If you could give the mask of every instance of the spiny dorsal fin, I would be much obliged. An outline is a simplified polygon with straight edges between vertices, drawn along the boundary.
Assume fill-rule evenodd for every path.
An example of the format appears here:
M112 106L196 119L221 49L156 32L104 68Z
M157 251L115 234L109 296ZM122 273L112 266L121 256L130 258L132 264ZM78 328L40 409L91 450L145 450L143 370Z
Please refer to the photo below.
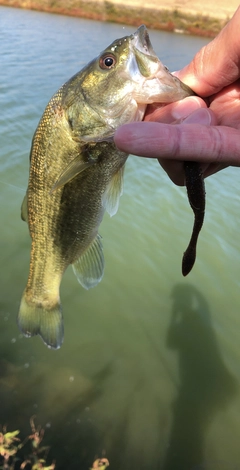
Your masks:
M89 161L87 162L80 159L80 156L78 156L73 160L72 160L59 177L58 179L53 186L50 192L56 191L55 190L60 188L70 181L80 173L90 166L94 163L93 161Z
M103 206L107 212L108 212L111 217L116 214L117 211L119 206L119 199L123 192L123 182L124 166L122 166L118 172L114 175L107 187L102 197L102 202Z
M93 287L98 284L101 280L103 276L104 268L104 258L102 245L101 241L101 237L98 233L96 237L82 255L73 263L73 270L80 284L86 289Z

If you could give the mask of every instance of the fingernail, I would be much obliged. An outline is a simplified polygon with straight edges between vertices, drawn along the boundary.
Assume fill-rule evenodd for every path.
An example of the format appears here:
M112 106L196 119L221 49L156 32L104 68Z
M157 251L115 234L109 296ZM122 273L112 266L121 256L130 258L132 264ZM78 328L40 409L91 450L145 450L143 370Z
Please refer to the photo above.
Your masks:
M189 123L206 125L210 125L212 122L212 118L211 113L206 109L202 108L200 109L195 111L184 120L184 123Z
M193 112L201 108L202 107L201 102L200 102L198 97L190 96L181 101L177 102L176 103L172 110L172 115L176 120L184 118Z

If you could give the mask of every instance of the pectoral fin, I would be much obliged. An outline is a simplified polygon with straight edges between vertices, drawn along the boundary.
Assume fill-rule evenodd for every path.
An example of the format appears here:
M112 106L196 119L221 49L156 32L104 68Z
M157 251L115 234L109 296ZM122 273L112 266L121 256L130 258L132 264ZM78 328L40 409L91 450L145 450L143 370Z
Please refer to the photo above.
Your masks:
M21 219L24 221L28 222L28 213L27 196L27 191L26 193L23 200L21 207Z
M86 169L94 163L93 161L85 161L81 160L80 156L76 156L78 157L73 160L72 160L59 177L58 179L53 186L50 192L56 191L55 190L60 188L70 181L80 173Z
M119 199L123 192L123 182L124 166L122 166L118 172L114 175L106 189L102 197L102 202L103 206L105 209L110 215L111 216L115 215L118 209L119 205Z
M80 284L86 289L96 286L101 280L103 276L104 268L104 258L102 245L101 241L101 237L98 233L96 237L82 255L74 262L73 266L73 270Z

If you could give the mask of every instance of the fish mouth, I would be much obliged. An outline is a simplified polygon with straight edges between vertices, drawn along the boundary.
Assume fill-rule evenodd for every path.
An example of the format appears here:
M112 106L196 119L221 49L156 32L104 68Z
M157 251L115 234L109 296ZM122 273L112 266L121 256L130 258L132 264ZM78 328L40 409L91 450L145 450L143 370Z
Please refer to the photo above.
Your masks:
M133 35L129 36L130 56L128 64L128 71L130 76L135 85L133 92L133 96L138 104L150 104L156 102L163 104L170 103L184 98L193 94L191 90L170 73L168 69L161 63L154 50L149 37L148 31L145 25L141 25Z
M133 44L136 49L145 54L152 56L156 56L156 54L151 43L148 31L145 25L141 25L137 30L132 36Z
M136 65L142 76L148 79L155 77L159 69L160 62L152 46L149 36L148 31L145 25L141 25L134 34L130 36L132 53L133 53Z

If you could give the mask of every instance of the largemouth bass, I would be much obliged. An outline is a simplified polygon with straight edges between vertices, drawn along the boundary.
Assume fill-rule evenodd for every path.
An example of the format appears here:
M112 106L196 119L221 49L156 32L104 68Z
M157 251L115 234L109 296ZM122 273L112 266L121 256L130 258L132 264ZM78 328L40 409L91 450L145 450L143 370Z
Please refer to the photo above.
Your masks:
M28 280L21 302L18 317L18 323L21 330L26 336L40 335L46 345L52 348L59 348L63 342L64 331L59 292L61 280L65 270L71 263L78 280L84 288L88 289L94 286L102 279L104 268L104 260L101 240L98 229L106 209L111 216L117 211L120 196L122 192L123 170L128 155L118 150L113 143L113 136L117 127L122 124L143 119L147 104L155 102L169 103L193 94L192 90L170 74L155 54L151 44L147 30L143 24L134 34L116 40L84 68L61 87L47 105L33 138L30 156L30 171L28 189L22 205L22 218L27 221L32 241L31 246L30 269Z

